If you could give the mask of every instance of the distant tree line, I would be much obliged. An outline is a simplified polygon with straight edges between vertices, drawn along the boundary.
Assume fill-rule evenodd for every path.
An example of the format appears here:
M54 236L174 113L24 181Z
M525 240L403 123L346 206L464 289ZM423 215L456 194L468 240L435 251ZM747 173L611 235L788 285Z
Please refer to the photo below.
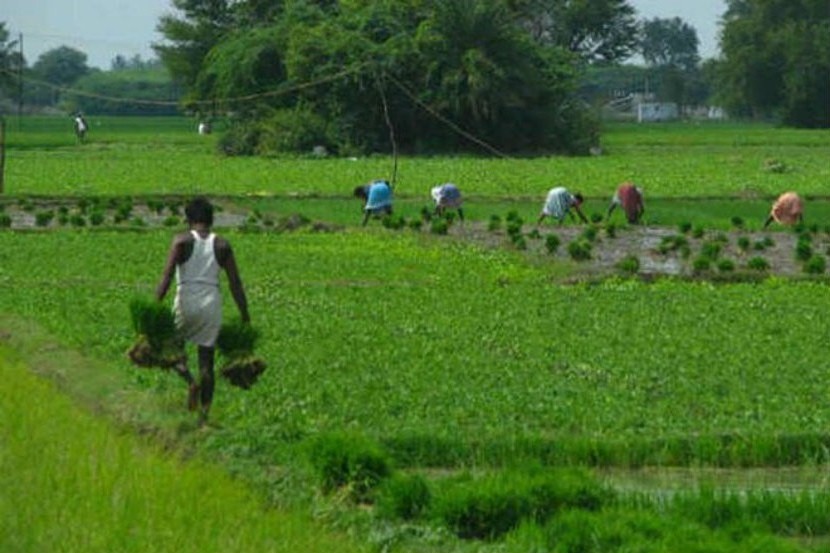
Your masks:
M652 92L658 100L693 106L713 103L725 107L731 116L767 120L800 127L830 127L830 4L825 0L729 0L722 19L721 56L700 62L696 30L678 18L639 20L626 0L378 0L171 0L175 12L158 20L164 42L155 45L158 61L116 56L107 72L88 67L85 53L65 46L43 53L30 68L0 21L0 113L22 103L29 109L115 114L172 114L187 110L205 118L232 113L234 124L221 145L228 153L264 153L324 146L336 152L388 151L392 137L404 152L481 151L483 144L503 152L584 152L597 141L598 123L590 104L599 105L622 91ZM639 53L645 65L623 64Z

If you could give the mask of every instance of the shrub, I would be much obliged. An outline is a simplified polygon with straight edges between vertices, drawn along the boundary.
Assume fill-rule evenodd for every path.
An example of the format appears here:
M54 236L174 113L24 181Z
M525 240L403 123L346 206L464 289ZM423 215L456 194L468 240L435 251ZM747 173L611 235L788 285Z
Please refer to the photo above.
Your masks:
M640 263L638 257L634 255L631 255L624 258L617 263L617 268L621 271L625 273L631 274L635 274L639 271L640 267Z
M317 475L321 489L326 493L348 486L350 496L357 501L369 500L371 491L384 479L391 475L390 463L386 454L379 446L362 435L342 432L343 433L329 433L318 436L311 443L309 449L310 461Z
M592 247L591 243L584 239L578 239L569 243L568 248L568 252L572 259L579 261L583 261L591 259Z
M805 273L812 274L823 274L826 270L826 258L819 254L813 254L804 264L803 269Z
M757 256L750 259L747 263L747 268L758 271L764 271L768 270L770 266L768 261L764 257Z
M426 480L420 475L409 475L395 474L381 484L378 491L377 506L378 513L385 517L408 520L416 519L427 512L432 500L432 495Z
M547 250L550 254L555 254L559 247L561 243L560 238L555 234L549 234L545 240L545 246Z

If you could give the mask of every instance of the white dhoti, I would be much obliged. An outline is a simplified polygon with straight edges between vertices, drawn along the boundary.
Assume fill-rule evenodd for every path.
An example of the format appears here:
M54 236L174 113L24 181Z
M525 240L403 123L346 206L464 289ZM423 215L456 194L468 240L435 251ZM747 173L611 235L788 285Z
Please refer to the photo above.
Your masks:
M213 347L219 334L222 320L222 305L220 291L218 286L207 284L189 284L178 287L173 308L176 326L182 338L197 345L208 347Z

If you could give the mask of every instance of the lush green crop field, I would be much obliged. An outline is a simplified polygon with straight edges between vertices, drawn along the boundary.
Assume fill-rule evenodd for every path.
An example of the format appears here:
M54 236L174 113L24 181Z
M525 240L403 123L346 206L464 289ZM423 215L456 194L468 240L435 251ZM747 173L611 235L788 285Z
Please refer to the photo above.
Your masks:
M826 195L830 179L830 131L800 131L734 124L673 125L609 127L604 137L605 156L582 158L554 157L491 159L476 157L399 158L397 176L397 196L427 198L430 185L453 180L471 195L500 198L532 198L541 203L548 188L561 184L605 201L618 183L629 179L642 184L648 197L773 196L785 190L795 190L805 195ZM348 195L354 186L376 178L391 178L394 161L385 153L357 159L296 157L276 158L228 158L215 153L219 133L206 137L197 135L193 120L170 118L92 118L88 144L76 145L69 118L7 120L6 191L10 194L113 195L163 193ZM782 163L783 173L768 170L770 159Z
M220 383L213 413L217 426L187 441L257 486L272 503L311 506L335 524L350 524L385 546L391 529L362 511L341 513L343 497L322 501L306 455L315 438L341 432L365 437L380 446L396 470L426 475L439 498L449 476L466 471L489 474L523 463L609 467L821 467L828 462L830 410L824 323L830 304L826 283L772 278L760 283L723 285L666 280L652 284L612 279L599 284L561 285L569 266L550 258L531 260L516 252L478 248L427 233L393 232L376 225L359 231L360 204L349 196L353 186L389 172L391 160L383 155L360 159L228 159L215 154L216 136L199 137L188 119L93 121L89 144L76 146L67 120L9 120L5 204L16 203L26 196L109 196L210 193L248 210L283 215L295 212L348 227L336 233L227 231L236 251L268 369L255 387L247 392ZM399 159L399 212L414 217L428 201L429 185L453 179L468 193L467 215L482 220L511 209L532 220L548 188L559 181L589 193L588 213L603 213L616 182L632 178L646 187L649 224L675 225L684 221L725 229L736 215L757 229L767 212L770 196L789 188L809 195L807 221L823 227L830 219L830 205L824 198L830 178L830 134L735 125L612 127L603 139L607 154L599 157L492 160L473 158ZM171 414L184 410L185 386L170 373L132 368L123 354L133 339L126 305L133 296L153 293L173 230L63 230L48 232L0 231L0 313L37 322L60 339L163 398ZM737 521L789 536L830 536L830 498L820 490L782 498L763 489L753 512L745 489L733 497L710 497L692 490L693 499L620 501L614 508L659 509L716 529ZM514 535L505 550L528 551L537 546ZM724 546L712 550L735 551L799 550ZM783 173L766 170L769 158L785 163ZM611 527L612 522L585 519L575 525ZM234 314L226 292L226 315Z

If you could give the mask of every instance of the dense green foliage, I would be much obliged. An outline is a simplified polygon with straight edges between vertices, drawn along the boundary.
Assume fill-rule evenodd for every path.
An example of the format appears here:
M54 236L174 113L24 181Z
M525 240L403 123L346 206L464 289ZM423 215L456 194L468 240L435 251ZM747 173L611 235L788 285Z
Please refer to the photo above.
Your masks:
M766 117L774 116L789 125L813 128L830 128L830 50L827 46L830 42L830 11L825 0L729 0L725 16L721 46L724 58L720 66L721 77L720 94L732 114Z
M619 0L603 2L607 9L573 13L568 27L551 40L533 38L522 17L531 18L539 7L511 6L500 0L445 2L417 2L408 0L384 2L289 2L268 13L270 19L253 21L241 15L254 2L177 2L181 17L166 16L159 27L171 44L157 49L172 74L187 83L194 108L203 110L212 105L233 110L243 118L223 149L230 154L249 154L306 148L309 143L322 145L336 153L390 151L395 146L410 152L489 151L552 151L584 153L597 141L596 124L574 96L579 51L588 57L619 58L631 36L612 24L629 6ZM279 137L267 140L261 135L274 126L277 133L308 136L303 142Z

